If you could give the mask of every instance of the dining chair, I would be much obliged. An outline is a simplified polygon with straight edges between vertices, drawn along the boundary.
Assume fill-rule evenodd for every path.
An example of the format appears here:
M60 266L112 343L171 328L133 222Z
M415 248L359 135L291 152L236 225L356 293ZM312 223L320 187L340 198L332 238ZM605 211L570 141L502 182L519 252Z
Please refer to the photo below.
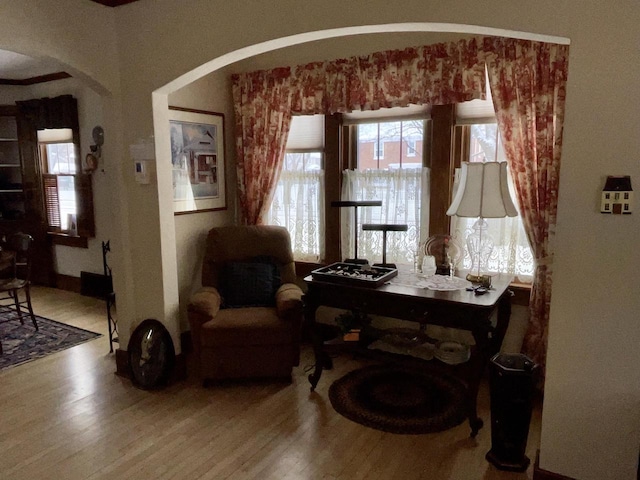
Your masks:
M31 247L33 243L33 236L22 233L17 233L8 236L2 250L0 257L4 258L6 266L0 273L0 313L5 314L4 320L19 318L20 322L24 325L24 315L29 315L35 329L39 329L32 307L30 290L31 258ZM20 293L24 293L24 299L20 299Z

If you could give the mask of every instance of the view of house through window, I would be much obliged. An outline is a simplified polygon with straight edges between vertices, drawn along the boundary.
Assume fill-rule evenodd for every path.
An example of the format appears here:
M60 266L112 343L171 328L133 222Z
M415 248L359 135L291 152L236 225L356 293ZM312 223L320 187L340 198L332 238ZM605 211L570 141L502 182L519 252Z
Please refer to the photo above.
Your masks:
M77 214L76 184L77 164L77 156L76 147L72 140L71 130L66 129L48 130L38 132L41 161L42 161L45 204L48 223L51 230L67 231L74 226L70 222L74 223L73 219Z
M386 258L388 263L411 264L424 232L420 231L428 227L424 217L429 208L427 171L423 166L424 159L423 150L425 143L425 120L421 119L395 120L354 124L357 156L354 169L343 172L342 200L382 200L382 207L371 207L361 208L358 213L358 256L373 262L382 262L383 233L378 231L363 231L361 225L365 223L380 224L402 224L408 227L408 232L391 232L387 234ZM351 258L354 253L350 251L353 244L352 212L345 210L342 215L342 246L344 256Z
M405 121L393 121L374 123L366 123L357 125L358 152L358 170L374 169L415 168L420 168L423 162L422 157L424 130L424 120L409 120Z

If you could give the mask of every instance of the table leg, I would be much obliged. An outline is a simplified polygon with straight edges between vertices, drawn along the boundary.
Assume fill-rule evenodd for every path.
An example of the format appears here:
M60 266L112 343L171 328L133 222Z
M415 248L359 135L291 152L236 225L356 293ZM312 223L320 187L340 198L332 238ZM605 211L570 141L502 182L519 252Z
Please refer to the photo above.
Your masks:
M305 300L305 323L310 336L313 348L315 361L314 370L308 377L311 387L311 391L314 391L320 379L324 368L331 369L332 365L331 360L325 352L323 346L324 340L319 327L315 320L315 314L318 306L309 301L308 296Z

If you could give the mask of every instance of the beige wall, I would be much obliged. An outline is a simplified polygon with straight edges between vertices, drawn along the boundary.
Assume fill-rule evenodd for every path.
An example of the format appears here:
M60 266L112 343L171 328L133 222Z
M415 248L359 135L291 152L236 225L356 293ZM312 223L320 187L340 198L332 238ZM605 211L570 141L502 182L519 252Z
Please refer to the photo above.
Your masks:
M174 106L216 112L224 114L226 189L227 210L195 213L175 216L176 254L180 309L180 331L188 330L186 307L191 294L201 287L201 269L206 237L209 230L215 226L221 226L235 223L236 195L235 156L233 130L233 109L230 78L227 71L220 70L206 76L169 95L169 105Z
M640 255L636 240L640 227L639 213L619 218L598 213L599 195L607 174L629 174L637 189L640 181L640 109L640 63L638 59L640 5L634 0L621 0L614 6L601 2L539 0L534 8L506 0L470 1L406 0L402 2L370 0L306 2L303 9L297 0L270 2L213 2L206 0L181 0L179 9L173 0L144 0L106 12L83 0L62 0L50 6L46 0L18 2L3 1L0 22L0 47L32 55L40 43L44 54L64 61L111 90L122 109L105 109L106 122L113 124L114 138L122 148L120 203L115 209L116 228L122 241L116 279L123 343L132 329L142 318L155 317L165 321L175 335L179 330L179 299L176 224L171 213L169 174L158 169L158 185L140 186L133 181L126 146L155 133L159 165L168 165L168 139L159 126L166 124L166 94L188 83L178 77L200 67L192 76L206 75L212 66L224 66L227 53L259 43L306 32L352 26L412 22L435 22L483 26L571 38L571 51L556 246L555 267L540 464L544 469L583 480L610 478L625 480L635 479L640 435L640 378L637 366L640 362L640 296L636 293L640 278ZM114 69L114 42L109 30L113 13L120 48L119 67ZM177 79L174 86L152 93Z
M96 237L89 240L88 248L77 248L58 245L54 246L54 268L57 273L80 278L80 272L85 271L97 273L103 273L103 267L101 241L107 241L112 231L110 207L113 203L110 186L114 183L111 169L104 169L104 159L92 176L92 183L94 203L94 215L96 230ZM17 101L70 94L78 100L78 111L80 130L80 155L82 159L90 150L89 146L93 144L92 131L95 126L104 124L102 100L100 95L74 77L61 80L28 86L0 86L0 104L13 104ZM109 154L108 145L103 152L105 156Z
M523 16L521 5L507 1L442 3L418 1L394 2L338 2L329 0L299 7L297 2L281 1L275 4L214 5L201 1L186 2L179 12L170 11L170 2L155 2L152 16L148 14L149 2L135 4L118 16L120 32L127 45L143 45L130 50L122 66L125 100L137 106L130 119L140 129L150 129L146 92L228 52L263 41L312 30L356 25L407 21L448 22L479 25L567 37L572 40L557 242L556 275L552 311L548 378L541 447L541 467L580 479L633 478L636 467L640 428L637 412L639 393L638 375L632 368L640 358L628 342L638 343L638 301L629 286L637 283L639 260L633 237L639 226L637 215L623 218L604 217L598 213L597 200L606 174L629 174L638 179L638 128L640 121L637 110L639 72L637 58L638 37L634 25L639 19L638 4L628 2L616 9L585 2L539 2ZM133 26L144 18L148 24L143 34ZM617 248L613 250L603 231L609 231ZM209 19L221 19L213 30L206 27ZM618 326L603 333L602 324ZM146 78L135 78L137 71L146 71ZM599 278L597 291L593 286L593 278ZM172 26L181 33L172 36ZM618 343L630 348L616 349Z

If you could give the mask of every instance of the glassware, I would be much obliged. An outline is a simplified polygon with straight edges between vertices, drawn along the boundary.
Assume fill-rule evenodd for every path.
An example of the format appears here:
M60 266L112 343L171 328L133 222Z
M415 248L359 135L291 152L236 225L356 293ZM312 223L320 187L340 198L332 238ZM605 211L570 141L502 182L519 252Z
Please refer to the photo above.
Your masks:
M422 263L422 274L426 276L435 275L437 269L435 256L431 255L424 255Z

